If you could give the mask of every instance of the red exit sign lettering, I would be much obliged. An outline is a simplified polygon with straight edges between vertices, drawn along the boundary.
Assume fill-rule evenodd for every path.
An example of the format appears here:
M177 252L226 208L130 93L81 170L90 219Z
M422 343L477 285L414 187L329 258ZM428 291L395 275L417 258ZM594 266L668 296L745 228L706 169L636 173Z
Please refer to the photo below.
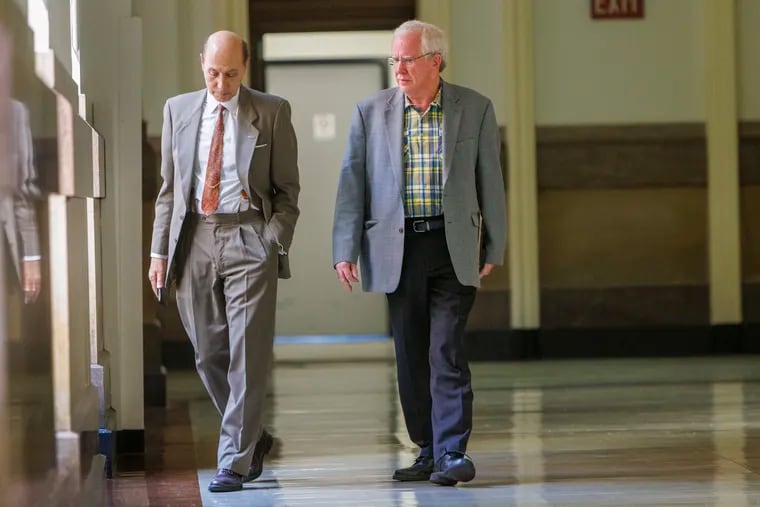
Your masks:
M644 0L591 0L591 4L592 18L597 19L632 19L644 17Z

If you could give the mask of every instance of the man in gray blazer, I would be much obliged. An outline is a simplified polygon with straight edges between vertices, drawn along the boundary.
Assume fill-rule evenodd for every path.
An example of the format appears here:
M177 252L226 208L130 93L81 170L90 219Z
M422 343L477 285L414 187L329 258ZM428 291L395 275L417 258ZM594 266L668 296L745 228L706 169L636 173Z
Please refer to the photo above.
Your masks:
M204 45L201 62L207 89L169 98L164 109L161 173L163 181L156 203L149 278L156 296L175 279L178 312L195 350L197 371L222 418L218 451L218 472L209 486L209 491L234 491L261 474L264 456L272 446L272 438L263 428L262 412L273 348L277 278L290 278L287 257L299 211L296 203L300 189L297 162L297 145L288 101L241 86L248 62L248 47L238 35L227 31L211 34Z
M394 471L394 479L402 481L427 480L446 486L473 479L476 468L465 453L472 426L472 394L469 368L464 352L464 327L482 277L487 276L495 265L502 263L506 237L506 218L503 180L499 160L499 136L491 101L474 91L444 82L438 73L445 67L446 45L444 33L433 25L412 20L395 29L390 61L399 87L382 91L359 103L354 113L337 192L333 234L333 260L339 281L350 291L359 278L357 259L360 265L363 290L387 293L396 354L400 398L409 436L422 449L414 465Z
M24 295L24 302L28 304L37 301L41 287L41 256L34 200L39 199L40 193L35 165L30 123L28 110L24 104L16 100L10 100L10 130L11 167L15 174L16 182L14 193L0 200L0 222L8 247L10 259Z

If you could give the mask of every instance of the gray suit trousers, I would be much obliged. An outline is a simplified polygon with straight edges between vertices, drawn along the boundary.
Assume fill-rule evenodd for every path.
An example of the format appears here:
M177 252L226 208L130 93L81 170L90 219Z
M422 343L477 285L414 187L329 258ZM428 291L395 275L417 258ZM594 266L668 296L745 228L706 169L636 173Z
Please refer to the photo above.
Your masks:
M180 317L195 350L197 371L222 418L218 451L218 467L230 469L240 474L247 474L255 445L262 431L264 404L273 346L278 266L278 252L274 242L266 238L264 217L250 211L243 223L213 223L204 217L193 214L188 217L187 244L181 246L181 274L177 286L177 301Z

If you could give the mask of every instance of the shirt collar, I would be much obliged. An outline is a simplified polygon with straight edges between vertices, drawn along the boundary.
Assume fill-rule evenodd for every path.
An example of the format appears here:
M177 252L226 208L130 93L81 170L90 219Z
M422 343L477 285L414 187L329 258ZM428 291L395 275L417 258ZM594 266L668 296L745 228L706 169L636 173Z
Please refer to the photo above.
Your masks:
M428 109L434 106L441 107L441 86L439 86L438 90ZM410 107L414 107L406 94L404 94L405 105L405 109Z
M220 103L232 114L236 116L238 108L240 88L235 95L228 101ZM215 99L211 93L207 91L206 98L206 113L216 112L218 106L220 102Z

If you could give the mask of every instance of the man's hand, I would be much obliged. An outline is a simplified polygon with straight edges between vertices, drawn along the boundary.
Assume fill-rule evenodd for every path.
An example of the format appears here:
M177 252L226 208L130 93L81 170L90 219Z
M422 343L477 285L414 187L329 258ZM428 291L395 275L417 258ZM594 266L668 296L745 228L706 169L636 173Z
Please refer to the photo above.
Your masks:
M335 267L338 279L343 286L350 292L352 292L352 287L351 282L359 282L357 264L344 261L337 263Z
M148 275L154 294L158 297L157 289L163 287L167 268L167 259L151 258L151 260Z
M485 263L479 274L480 279L481 279L489 275L495 266L495 264L491 264Z
M41 261L37 260L33 261L23 261L22 265L23 277L23 282L24 300L25 304L30 304L36 302L40 292L41 286Z

